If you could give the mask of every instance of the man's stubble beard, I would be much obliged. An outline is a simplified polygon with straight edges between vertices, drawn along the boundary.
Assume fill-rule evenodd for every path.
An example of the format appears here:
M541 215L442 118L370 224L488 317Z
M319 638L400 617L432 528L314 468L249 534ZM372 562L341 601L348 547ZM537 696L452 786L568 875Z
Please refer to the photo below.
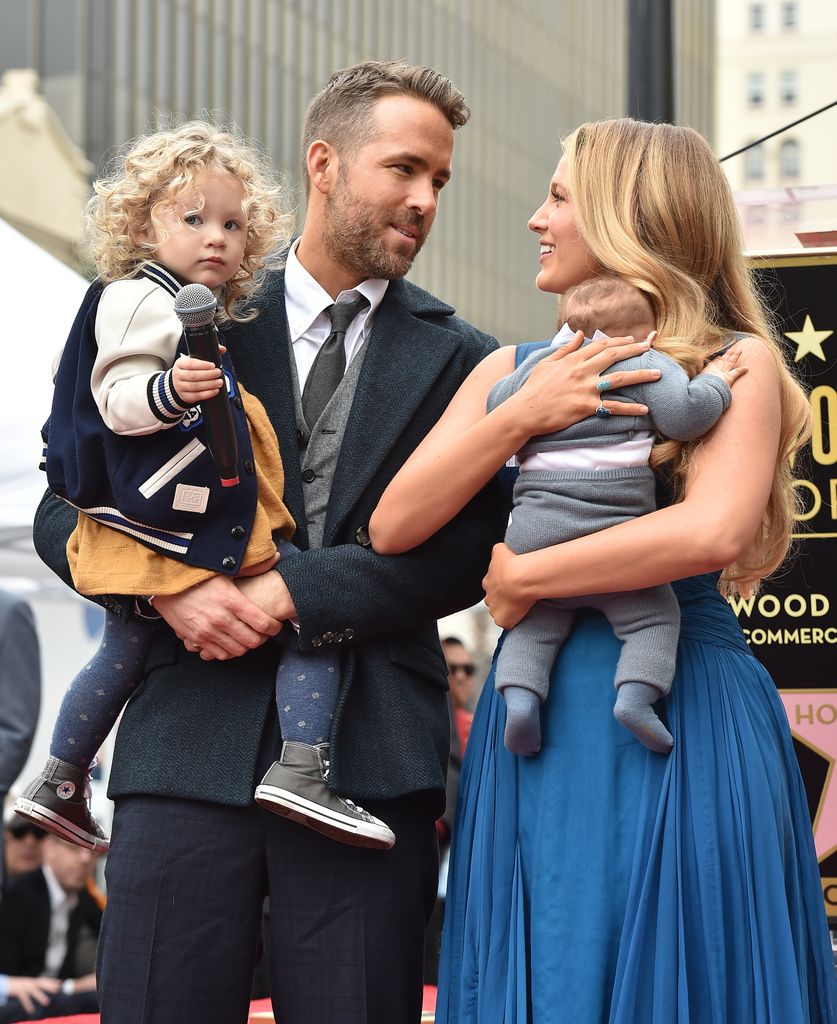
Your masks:
M394 221L421 229L421 218L414 214L404 213L396 217L387 215L383 211L371 209L351 193L344 176L337 189L329 196L323 231L323 242L330 256L345 267L366 279L375 278L391 280L403 277L408 273L425 239L421 239L414 247L405 240L404 251L390 249L384 244L381 234Z

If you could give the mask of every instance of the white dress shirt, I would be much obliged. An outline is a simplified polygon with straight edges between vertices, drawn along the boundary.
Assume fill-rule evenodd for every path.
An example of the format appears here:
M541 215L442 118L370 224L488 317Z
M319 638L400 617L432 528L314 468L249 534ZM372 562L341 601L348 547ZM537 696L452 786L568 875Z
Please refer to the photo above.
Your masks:
M43 865L42 869L48 888L51 910L49 935L43 974L50 977L58 977L68 950L68 934L70 917L79 900L78 893L67 894L58 882L48 865Z
M346 333L344 341L347 367L368 336L372 328L375 314L383 299L389 282L383 279L367 279L354 288L342 292L334 300L302 265L296 255L297 240L288 252L284 276L286 312L291 342L296 364L300 393L304 390L308 374L319 350L331 331L331 322L325 311L334 301L349 301L362 294L370 305L356 316Z

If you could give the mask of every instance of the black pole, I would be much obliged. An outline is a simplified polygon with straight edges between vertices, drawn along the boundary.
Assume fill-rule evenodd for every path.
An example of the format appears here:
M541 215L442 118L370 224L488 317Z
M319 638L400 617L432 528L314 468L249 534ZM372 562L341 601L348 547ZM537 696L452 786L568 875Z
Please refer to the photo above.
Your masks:
M632 117L651 121L674 122L673 38L671 0L629 0L628 23L629 56L628 73L629 112Z

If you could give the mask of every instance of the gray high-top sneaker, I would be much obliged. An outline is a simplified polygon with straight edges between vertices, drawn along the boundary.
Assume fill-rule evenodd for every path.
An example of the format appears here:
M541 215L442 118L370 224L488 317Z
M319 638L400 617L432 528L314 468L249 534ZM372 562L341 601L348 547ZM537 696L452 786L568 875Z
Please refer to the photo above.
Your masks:
M65 761L50 756L44 769L26 788L14 805L15 812L53 834L73 844L100 852L107 852L110 842L90 810L89 772Z
M345 844L373 849L389 849L395 844L395 837L387 825L350 800L333 793L327 785L329 766L327 743L312 745L291 741L284 741L279 761L272 765L255 791L255 801L267 810L286 817Z

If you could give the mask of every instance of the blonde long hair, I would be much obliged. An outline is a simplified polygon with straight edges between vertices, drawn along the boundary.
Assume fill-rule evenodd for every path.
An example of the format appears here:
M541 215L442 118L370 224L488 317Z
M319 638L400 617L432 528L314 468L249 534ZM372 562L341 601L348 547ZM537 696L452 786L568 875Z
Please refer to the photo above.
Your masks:
M804 392L789 370L745 262L739 224L729 184L707 142L691 128L621 119L583 124L563 140L578 229L593 256L604 269L622 277L645 293L653 307L659 338L654 345L677 360L691 376L701 368L707 355L724 345L733 331L759 338L773 353L780 382L781 424L776 468L761 527L744 556L722 574L722 586L726 592L749 593L782 563L788 550L797 503L791 470L793 456L811 434L811 410ZM681 498L700 441L688 444L668 442L655 451L655 464L665 463Z
M271 174L267 159L232 128L223 129L202 121L192 121L170 129L154 132L131 142L114 162L112 173L95 181L87 210L88 250L103 283L134 277L146 262L154 260L157 243L149 240L152 231L158 240L165 235L157 217L168 207L199 188L200 179L210 170L220 170L233 176L243 189L243 211L247 218L247 240L241 266L223 289L223 305L227 318L244 321L256 314L243 307L259 286L265 270L280 265L279 253L290 241L294 217L286 210L283 191Z

